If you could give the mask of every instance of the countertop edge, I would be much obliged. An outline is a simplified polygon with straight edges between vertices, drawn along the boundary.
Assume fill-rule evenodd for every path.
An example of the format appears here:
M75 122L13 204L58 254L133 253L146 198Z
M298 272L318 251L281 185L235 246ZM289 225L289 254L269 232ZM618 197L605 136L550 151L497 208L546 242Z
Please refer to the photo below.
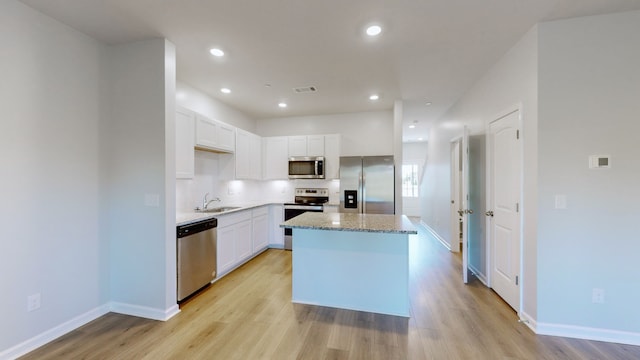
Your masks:
M293 225L295 226L280 224L280 228L303 229L313 230L332 231L355 232L387 233L394 234L417 234L417 230L398 230L368 229L359 228L339 227L341 228L336 227L314 226L307 226Z
M264 206L277 205L283 205L283 203L275 202L260 202L256 203L244 204L239 205L235 204L226 204L223 206L236 206L239 208L217 213L204 213L196 212L176 213L176 226L188 225L189 224L222 216L252 209ZM178 218L182 216L183 217L189 217L188 219L179 221Z
M294 218L278 225L282 228L328 231L359 232L377 233L398 234L412 235L417 234L417 230L405 215L399 215L401 218L401 224L390 224L394 226L385 227L372 227L354 226L349 224L345 224L343 220L337 225L328 225L326 219L308 221L302 220L306 223L291 224L290 222L301 222L299 218ZM304 213L301 217L336 216L336 214ZM371 215L375 217L379 215Z

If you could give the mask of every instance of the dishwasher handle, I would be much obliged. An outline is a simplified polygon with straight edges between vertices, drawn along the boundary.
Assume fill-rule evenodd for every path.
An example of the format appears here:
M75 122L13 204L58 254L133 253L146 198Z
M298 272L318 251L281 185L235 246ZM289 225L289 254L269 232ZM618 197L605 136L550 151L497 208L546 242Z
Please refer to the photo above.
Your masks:
M177 226L177 238L180 238L188 236L217 227L217 219L213 218L179 226Z

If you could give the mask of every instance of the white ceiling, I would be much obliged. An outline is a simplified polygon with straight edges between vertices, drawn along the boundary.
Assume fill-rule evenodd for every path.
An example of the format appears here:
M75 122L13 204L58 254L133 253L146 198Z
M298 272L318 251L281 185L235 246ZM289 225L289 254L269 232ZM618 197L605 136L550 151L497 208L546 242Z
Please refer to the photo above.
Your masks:
M257 119L268 118L382 110L392 110L394 100L405 100L405 125L417 121L417 129L405 132L404 141L413 141L420 135L426 138L428 124L444 112L526 32L537 22L572 17L640 9L640 0L277 0L21 0L26 4L94 38L112 45L154 37L165 37L176 45L178 79ZM381 24L384 32L375 39L365 37L364 28L371 23ZM296 94L292 88L313 85L319 90L315 93ZM227 53L224 58L213 58L208 51L211 47L219 47ZM380 100L373 102L367 98L373 93L380 94ZM225 95L218 90L223 87L231 88L232 93ZM290 105L284 110L276 106L282 100Z

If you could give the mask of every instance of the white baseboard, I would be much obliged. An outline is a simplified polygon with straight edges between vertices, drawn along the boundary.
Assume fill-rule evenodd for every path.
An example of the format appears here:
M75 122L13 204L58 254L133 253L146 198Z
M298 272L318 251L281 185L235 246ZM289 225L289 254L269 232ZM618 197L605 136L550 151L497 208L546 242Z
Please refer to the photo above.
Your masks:
M476 278L480 281L486 286L488 286L487 283L487 279L485 274L483 274L473 266L471 265L469 265L469 270L473 272Z
M155 320L166 321L180 312L179 307L177 304L164 311L152 308L120 303L114 303L112 302L101 306L89 311L53 328L31 338L0 353L0 360L4 360L15 359L28 353L102 316L110 312L114 312L134 316L147 318Z
M423 221L421 219L420 224L420 225L424 227L427 231L431 233L431 235L435 237L442 245L450 251L451 251L451 248L449 244L433 229Z
M521 312L520 314L519 312L520 322L521 322L527 326L532 332L537 333L537 323L535 319L531 316L525 312Z
M59 337L68 333L108 313L110 309L108 305L102 305L55 327L44 332L21 343L1 352L0 353L0 359L14 359L24 355L54 340Z
M149 319L162 321L166 321L180 312L179 307L177 304L165 310L154 308L148 307L115 302L111 302L109 305L110 310L113 312L128 315L140 317Z
M606 329L557 324L543 323L538 323L536 326L536 333L540 335L547 335L581 339L607 342L640 346L640 333Z

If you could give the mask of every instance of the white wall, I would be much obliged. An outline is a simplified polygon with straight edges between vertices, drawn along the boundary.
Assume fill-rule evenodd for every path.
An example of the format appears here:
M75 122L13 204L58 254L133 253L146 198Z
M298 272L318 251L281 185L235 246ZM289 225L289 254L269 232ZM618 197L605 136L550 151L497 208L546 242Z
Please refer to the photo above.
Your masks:
M257 134L264 136L280 136L326 134L342 133L341 146L341 156L376 155L394 155L394 119L392 111L379 111L377 112L369 112L298 117L289 117L269 119L262 119L257 121Z
M637 147L640 130L640 12L624 13L544 23L539 26L540 44L539 197L538 257L541 263L538 269L538 320L544 332L573 331L588 328L587 335L608 335L640 345L640 279L635 265L640 251L637 228L640 164ZM611 169L588 170L588 155L611 155ZM592 304L592 288L605 289L605 304ZM556 194L567 195L567 210L554 209ZM559 329L558 325L574 326L579 329Z
M174 190L175 166L166 161L168 151L175 157L172 139L175 133L173 120L175 116L175 88L166 88L175 84L175 63L170 59L175 58L173 45L162 39L154 39L110 47L110 78L112 86L111 118L101 129L104 174L102 178L104 191L103 195L104 217L103 236L109 239L111 260L110 279L111 301L115 303L116 311L128 313L143 313L149 317L163 319L176 310L175 245L175 217L168 219L167 208L173 211L175 196Z
M522 275L524 290L522 311L535 319L536 313L536 253L537 141L537 27L530 31L491 68L432 128L429 135L428 156L423 183L420 190L423 195L421 220L433 229L446 241L451 241L450 220L450 141L456 137L461 136L464 125L468 126L473 134L483 134L487 123L518 104L522 104L523 125L524 159L525 167L523 189L524 193L523 206L524 228L524 271Z
M12 356L10 348L99 307L108 301L108 242L99 236L100 207L98 126L107 116L103 73L104 48L97 42L13 0L2 0L0 5L0 107L2 114L0 137L0 164L2 184L0 188L0 226L3 230L0 246L0 357ZM41 293L41 309L27 313L27 295Z

